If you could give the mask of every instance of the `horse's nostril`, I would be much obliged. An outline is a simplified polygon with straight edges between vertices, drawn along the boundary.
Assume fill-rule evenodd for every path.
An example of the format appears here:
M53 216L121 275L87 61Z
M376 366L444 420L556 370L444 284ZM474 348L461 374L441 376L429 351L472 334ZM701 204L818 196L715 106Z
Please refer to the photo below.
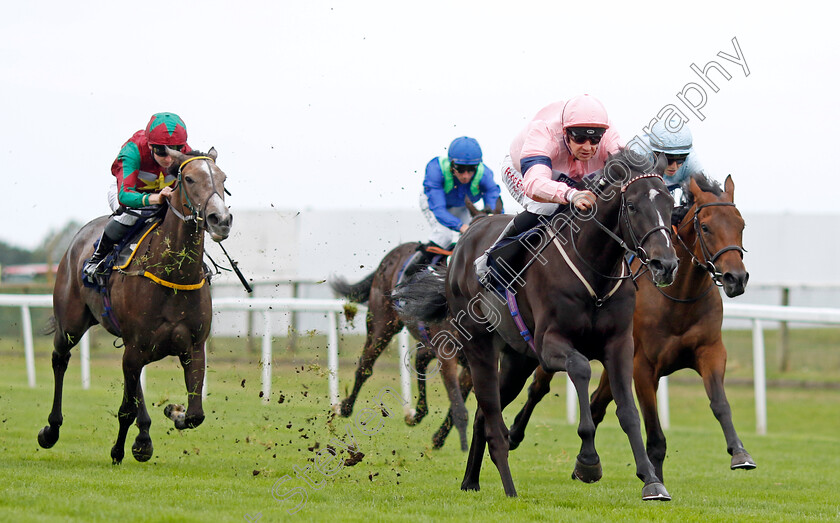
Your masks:
M218 214L213 213L213 214L208 215L207 219L210 224L216 227L219 223L219 219L217 215Z

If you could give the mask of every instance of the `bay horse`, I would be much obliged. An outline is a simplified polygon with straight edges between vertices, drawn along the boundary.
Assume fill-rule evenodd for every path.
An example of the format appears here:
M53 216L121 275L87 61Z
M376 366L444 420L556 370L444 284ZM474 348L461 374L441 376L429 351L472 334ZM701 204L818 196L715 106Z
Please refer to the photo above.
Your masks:
M329 283L334 292L357 303L367 303L368 311L366 318L366 341L355 372L355 380L351 393L340 403L339 414L343 417L350 417L362 386L372 374L374 364L396 334L406 325L412 337L422 342L416 352L415 366L418 384L418 402L413 412L407 414L405 420L408 425L417 425L428 413L425 380L439 371L447 392L451 407L443 424L433 437L433 448L441 448L450 429L454 423L460 434L462 451L467 449L467 431L468 415L464 401L470 390L471 384L465 360L460 360L464 368L459 375L457 358L437 358L439 363L434 372L427 373L426 369L431 360L437 357L437 353L428 341L436 335L438 328L432 324L427 328L416 322L405 323L398 317L391 298L391 293L399 281L404 268L420 246L420 242L408 242L400 245L388 252L373 272L357 283L351 284L339 276L330 277ZM491 214L503 213L501 197L497 201L496 208L492 210L478 210L469 199L465 197L465 204L473 218L470 228L476 219ZM446 264L447 253L437 258L439 264Z
M734 203L734 183L729 175L726 179L723 192L718 184L701 175L692 175L682 187L689 200L679 212L684 214L679 226L674 228L680 267L674 283L665 292L647 278L639 278L633 327L634 351L634 383L645 424L647 452L659 478L663 480L663 464L666 453L666 442L658 414L656 393L660 378L682 369L693 369L701 376L710 402L710 406L724 433L728 452L731 456L730 469L756 469L756 464L744 447L734 428L731 411L724 389L724 378L727 355L721 336L723 313L722 299L715 286L721 287L728 297L743 295L749 276L743 263L742 235L745 223ZM512 449L524 439L524 431L534 407L548 392L552 375L537 369L524 406L515 419L510 435ZM590 409L596 426L603 420L607 407L613 398L610 384L609 373L605 372L590 399Z
M598 195L595 209L586 217L564 205L552 218L546 229L534 229L519 240L533 258L509 285L505 299L483 286L476 277L473 261L493 243L510 218L490 217L470 228L457 244L447 269L425 273L396 292L403 318L430 322L447 320L453 342L463 349L468 361L478 405L462 490L479 490L480 469L486 445L508 496L517 496L508 464L508 433L501 411L516 397L537 365L550 372L565 370L573 380L581 407L588 407L587 389L591 373L589 360L599 359L611 373L620 424L629 439L636 464L636 475L643 481L642 500L670 500L646 453L631 389L633 349L631 328L636 293L623 257L628 250L644 261L657 285L670 285L677 267L677 258L668 233L673 202L659 173L665 169L663 160L653 166L643 157L625 149L609 159L605 168L584 179L585 185ZM592 483L601 477L600 460L594 445L595 426L589 408L581 408L578 432L582 442L572 477Z
M148 461L154 453L149 430L151 423L139 379L143 366L168 356L177 356L183 367L188 399L186 412L171 404L164 412L172 418L177 429L194 428L203 423L202 390L205 372L205 342L209 334L212 316L211 294L204 270L203 259L205 230L217 242L228 238L233 218L224 201L225 174L216 164L217 153L212 147L206 155L196 151L186 154L169 149L168 153L176 160L169 172L177 178L163 221L139 243L130 264L111 274L105 295L84 286L81 277L85 260L91 256L95 239L101 235L108 218L103 216L88 223L76 234L59 264L53 296L54 310L54 334L52 360L55 384L54 399L47 425L38 433L38 442L42 448L52 448L58 440L63 419L62 406L63 380L72 349L91 326L100 323L108 332L124 340L123 362L124 388L122 402L118 412L119 432L110 453L114 465L122 462L127 431L136 418L139 432L132 446L133 457L139 462Z

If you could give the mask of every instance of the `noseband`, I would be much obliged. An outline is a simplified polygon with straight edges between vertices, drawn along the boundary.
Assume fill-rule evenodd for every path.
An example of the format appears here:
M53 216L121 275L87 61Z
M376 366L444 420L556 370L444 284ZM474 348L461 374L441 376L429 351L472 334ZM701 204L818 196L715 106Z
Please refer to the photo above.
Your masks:
M210 170L210 179L213 192L210 194L202 205L194 205L187 191L187 186L182 184L182 174L184 166L193 161L198 160L205 160L210 162L214 162L213 158L206 156L195 156L188 159L181 163L178 169L178 174L177 179L173 187L180 190L184 196L185 202L184 204L190 212L189 215L181 214L170 202L169 204L172 211L179 218L186 223L194 220L198 228L204 220L204 215L208 202L214 195L218 195L223 198L221 194L215 186L215 181L213 177L212 168Z
M681 239L677 230L677 238L692 258L692 262L697 266L704 268L710 275L714 283L719 287L723 286L721 279L723 275L714 264L722 254L733 250L739 252L741 259L746 251L743 247L736 245L730 245L722 248L712 255L703 237L699 216L699 212L706 207L721 206L728 206L735 207L735 204L730 202L711 202L697 206L692 220L696 235L695 244L699 242L703 258L702 262L695 257L693 251Z

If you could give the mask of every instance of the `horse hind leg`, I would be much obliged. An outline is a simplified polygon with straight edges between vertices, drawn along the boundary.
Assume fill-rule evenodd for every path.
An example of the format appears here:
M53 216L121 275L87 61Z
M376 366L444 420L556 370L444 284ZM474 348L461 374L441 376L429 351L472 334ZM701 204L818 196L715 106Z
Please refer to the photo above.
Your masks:
M415 368L417 376L418 392L418 397L416 405L412 412L406 415L405 419L406 425L413 426L419 424L428 412L426 382L428 378L440 371L440 363L431 375L427 374L428 363L436 357L434 350L428 347L424 344L418 344L419 347L416 353L415 362Z
M56 325L53 342L54 348L52 355L52 366L54 377L54 394L52 408L48 418L48 424L39 431L37 439L40 446L46 449L52 448L58 440L60 435L60 428L63 423L62 405L63 395L63 381L71 354L71 350L78 342L85 331L89 328L90 324L85 325L78 333L70 333L62 329L55 319Z
M441 446L450 432L453 425L453 419L452 406L448 410L447 415L439 428L433 436L433 442L440 441ZM465 402L472 388L472 382L468 366L463 366L459 378L459 382L461 398ZM459 427L459 434L462 439L462 450L468 450L468 446L466 446L466 423L462 434Z
M544 371L541 367L537 367L533 380L528 390L528 396L526 402L515 418L509 434L510 444L510 449L513 450L517 448L524 439L525 429L536 406L550 391L550 383L554 373Z
M355 380L351 394L340 403L339 414L343 417L349 417L352 413L358 395L365 381L371 376L374 363L385 349L393 337L402 327L402 323L397 319L389 319L378 326L375 318L371 316L367 323L368 333L363 352L359 360L355 374Z
M457 360L453 357L442 359L441 375L450 401L450 407L445 421L432 438L434 448L441 448L453 424L458 429L462 452L468 450L467 439L467 427L469 416L464 401L459 381Z

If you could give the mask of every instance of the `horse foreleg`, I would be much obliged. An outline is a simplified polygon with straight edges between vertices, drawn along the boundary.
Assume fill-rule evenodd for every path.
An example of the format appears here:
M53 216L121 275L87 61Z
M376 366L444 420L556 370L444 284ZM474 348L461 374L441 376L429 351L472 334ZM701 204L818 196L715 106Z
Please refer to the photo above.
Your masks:
M135 354L138 350L127 345L123 355L124 393L123 400L118 411L119 430L116 441L111 450L112 464L121 464L124 457L124 448L128 430L137 417L138 407L137 393L139 386L139 378L144 364Z
M711 347L698 349L697 353L702 355L698 360L698 370L703 380L705 389L710 401L710 406L724 433L727 445L727 451L732 456L731 463L731 470L739 469L750 470L757 466L751 456L746 450L737 434L732 421L731 409L725 393L724 382L726 355L725 349L720 341Z
M450 406L447 418L432 438L434 448L441 448L453 424L454 424L459 433L462 452L467 450L467 432L468 414L460 388L458 372L458 364L455 356L448 359L441 358L441 376L449 398Z
M149 431L151 423L151 419L146 407L144 396L141 384L138 380L137 391L137 424L139 432L132 446L132 453L135 459L139 462L146 462L153 456L153 446Z
M415 368L417 377L418 393L418 398L414 412L406 415L405 421L407 425L413 426L419 423L428 414L426 383L428 377L426 372L429 364L436 356L434 350L424 344L418 344L419 347L415 356Z
M351 415L358 395L365 381L371 376L374 363L389 344L394 335L402 328L402 323L397 319L391 319L380 325L376 325L375 318L369 317L367 325L368 333L363 352L359 360L355 374L355 380L351 394L341 402L339 412L342 417L347 417Z
M179 356L184 372L185 383L187 391L188 400L186 413L182 421L180 419L175 422L175 427L180 430L187 429L196 428L203 422L205 418L202 401L202 395L205 373L205 350L204 343L200 343L195 345L190 353Z
M602 422L605 416L608 405L613 401L613 397L609 381L609 376L605 368L600 377L599 384L590 397L590 402L589 409L592 415L594 423L596 427Z
M636 467L636 474L644 483L642 495L642 500L670 500L671 498L664 486L656 475L654 468L645 450L641 435L639 415L635 405L632 393L633 355L633 342L631 334L617 337L607 343L605 350L606 357L604 363L605 369L609 376L612 391L616 405L616 412L620 425L627 436L632 450ZM586 413L591 416L587 408Z
M550 383L553 377L554 373L543 370L541 367L537 367L531 384L528 389L528 396L526 401L522 408L516 416L509 435L511 451L516 449L524 439L525 429L536 406L550 390Z
M594 444L595 427L589 407L588 388L591 375L591 367L588 359L579 352L570 348L566 356L565 365L566 371L574 386L578 397L579 407L579 423L577 432L581 440L581 446L572 475L572 479L577 479L589 483L598 482L602 476L602 470L599 457Z
M37 438L40 446L46 449L53 447L59 438L60 428L63 423L62 407L63 385L63 380L71 355L70 350L75 344L76 339L61 332L61 328L57 328L54 339L54 349L52 353L52 367L54 375L54 393L52 409L48 417L48 425L40 430Z

